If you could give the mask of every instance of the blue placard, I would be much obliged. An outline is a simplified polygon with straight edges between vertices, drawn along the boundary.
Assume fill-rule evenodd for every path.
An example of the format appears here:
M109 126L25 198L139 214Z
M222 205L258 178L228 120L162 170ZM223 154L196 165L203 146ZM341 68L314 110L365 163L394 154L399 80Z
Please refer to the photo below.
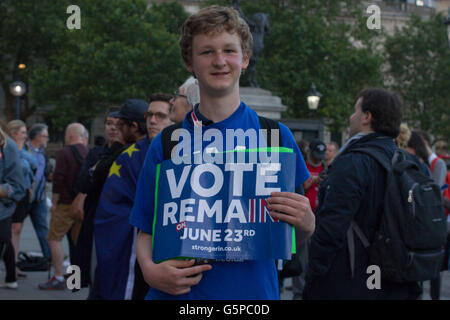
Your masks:
M173 258L184 257L232 261L271 259L291 259L293 227L281 221L274 220L269 214L266 200L272 191L285 191L294 192L295 168L295 155L290 148L290 152L280 152L276 162L270 163L230 163L173 164L172 160L167 160L158 165L155 211L153 230L153 260L157 262Z

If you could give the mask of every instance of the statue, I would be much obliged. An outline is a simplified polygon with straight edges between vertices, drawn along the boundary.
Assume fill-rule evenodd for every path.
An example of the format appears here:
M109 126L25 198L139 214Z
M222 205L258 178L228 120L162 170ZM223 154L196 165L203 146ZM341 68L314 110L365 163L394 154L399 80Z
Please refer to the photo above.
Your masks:
M264 13L257 13L253 15L251 19L247 18L240 7L240 0L232 0L233 8L237 10L241 16L248 24L253 38L253 49L248 68L249 72L249 82L251 87L256 88L260 88L256 80L256 63L263 51L264 47L264 35L269 33L269 19L268 14Z

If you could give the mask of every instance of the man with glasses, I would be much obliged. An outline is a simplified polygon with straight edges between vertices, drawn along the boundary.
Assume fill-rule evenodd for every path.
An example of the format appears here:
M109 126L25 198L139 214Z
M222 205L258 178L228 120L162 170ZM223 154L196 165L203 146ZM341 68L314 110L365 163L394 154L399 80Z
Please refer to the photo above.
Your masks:
M30 142L26 143L25 148L35 157L37 164L37 168L34 179L33 192L32 201L29 208L29 214L34 228L43 254L46 259L50 261L50 251L46 237L48 232L47 214L48 212L45 189L47 180L51 180L53 169L49 162L45 149L49 140L48 127L42 123L36 123L30 128L29 133Z
M172 123L170 116L171 107L170 100L179 99L166 94L153 94L150 98L150 102L148 110L145 114L146 120L146 126L148 135L150 140L154 138L160 131Z
M102 191L94 220L94 233L97 262L96 280L100 290L100 299L111 299L120 300L127 299L140 300L144 298L148 290L148 286L143 279L142 273L136 261L134 247L137 231L129 222L129 216L134 202L137 180L151 141L161 130L172 123L169 118L171 94L152 94L149 105L143 110L140 102L138 109L136 104L130 105L125 104L115 116L119 117L120 129L126 140L130 141L130 137L136 136L136 142L130 146L115 160L111 166ZM146 128L147 137L137 138L138 128L142 127Z
M178 92L175 92L173 98L170 102L171 106L170 113L170 120L174 122L181 122L184 120L185 116L196 104L200 102L199 89L197 80L192 76L187 79L183 85L179 87Z

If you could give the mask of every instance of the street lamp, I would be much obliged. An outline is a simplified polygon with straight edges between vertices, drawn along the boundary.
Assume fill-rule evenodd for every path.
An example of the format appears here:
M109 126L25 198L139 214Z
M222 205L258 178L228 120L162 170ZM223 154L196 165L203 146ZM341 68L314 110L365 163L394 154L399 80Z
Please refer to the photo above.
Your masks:
M317 110L321 96L323 95L315 89L317 88L313 82L310 90L307 95L307 100L309 109L314 111Z
M448 10L448 15L444 21L444 25L446 25L447 36L449 45L450 48L450 7Z
M15 98L15 119L20 119L20 101L21 97L25 94L26 90L26 84L21 81L14 81L14 82L10 84L9 88L11 93Z

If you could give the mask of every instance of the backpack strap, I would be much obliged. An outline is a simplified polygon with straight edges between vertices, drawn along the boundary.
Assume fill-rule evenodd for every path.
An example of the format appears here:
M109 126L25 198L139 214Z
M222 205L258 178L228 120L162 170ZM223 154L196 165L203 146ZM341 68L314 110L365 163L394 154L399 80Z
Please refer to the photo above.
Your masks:
M431 162L430 168L432 173L434 170L434 169L436 162L441 158L437 157Z
M263 134L267 142L267 146L271 148L272 144L271 137L272 139L271 130L274 129L280 130L279 123L280 122L270 119L260 116L258 116L261 129L267 131L263 131ZM281 145L281 134L279 130L278 132L278 147L282 146Z
M347 242L349 254L349 260L351 272L351 278L354 279L355 259L355 246L354 235L355 233L366 249L370 246L370 243L359 226L358 225L355 220L352 220L350 226L347 231ZM388 173L391 169L392 163L396 162L399 156L400 156L397 151L394 154L392 161L389 161L389 159L386 155L375 148L358 148L356 149L352 149L351 152L358 152L366 154L374 158Z
M69 147L73 154L75 159L80 166L81 166L81 165L83 161L83 159L80 154L77 148L73 145L69 145L68 147Z
M83 161L84 160L80 154L77 148L73 145L69 145L68 147L69 147L73 154L75 159L80 167L81 168ZM74 198L77 195L78 191L77 189L78 175L76 175L74 180L72 184L71 193Z
M374 159L387 171L391 170L392 164L393 163L397 161L399 154L395 151L394 156L390 162L389 159L386 155L375 148L355 148L357 149L352 149L351 152L357 152L366 154L370 156Z
M355 250L354 233L355 233L362 243L365 248L368 248L370 245L369 241L360 228L354 220L352 220L351 224L348 230L347 231L347 241L349 253L350 266L351 270L351 278L354 278L355 258Z
M163 151L163 160L166 160L171 159L171 153L173 148L177 145L179 141L178 136L176 140L172 140L172 135L175 130L178 129L182 128L182 126L183 122L179 122L164 128L161 132L161 139Z
M414 167L418 170L420 170L418 164L408 159L406 151L399 149L396 150L390 162L386 154L382 152L375 148L372 148L359 148L351 150L351 152L358 152L367 154L373 158L389 173L392 169L396 173L400 174L409 168Z

